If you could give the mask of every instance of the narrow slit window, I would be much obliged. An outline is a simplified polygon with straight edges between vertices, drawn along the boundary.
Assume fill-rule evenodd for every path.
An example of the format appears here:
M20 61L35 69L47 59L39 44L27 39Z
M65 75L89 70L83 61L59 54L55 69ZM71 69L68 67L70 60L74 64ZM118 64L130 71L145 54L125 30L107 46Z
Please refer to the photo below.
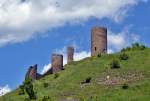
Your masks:
M95 52L97 50L96 46L95 48Z

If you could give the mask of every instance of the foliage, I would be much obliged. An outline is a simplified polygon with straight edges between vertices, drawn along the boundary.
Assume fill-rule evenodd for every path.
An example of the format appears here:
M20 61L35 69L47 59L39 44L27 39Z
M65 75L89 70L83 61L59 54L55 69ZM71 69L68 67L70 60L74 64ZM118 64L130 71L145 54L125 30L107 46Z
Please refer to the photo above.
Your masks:
M96 56L100 58L102 55L100 53Z
M43 83L44 88L46 88L50 85L49 84L45 82L46 83Z
M30 78L26 78L24 82L24 89L28 95L29 97L29 99L36 99L36 96L33 88L32 79Z
M128 60L129 57L128 56L126 53L121 53L119 58L121 59L119 60Z
M122 52L129 51L142 50L146 49L147 47L144 45L137 43L132 44L130 47L124 48L120 51Z
M21 95L24 95L25 93L24 89L24 85L20 85L19 88L19 93L17 94Z
M87 77L85 81L85 83L90 83L92 78L91 77Z
M54 74L54 79L57 79L59 76L59 74L57 73Z
M41 101L52 101L52 99L48 96L44 96Z
M123 84L122 87L122 89L128 89L129 88L128 84Z
M110 64L110 68L112 69L116 69L120 68L120 64L118 60L113 60Z

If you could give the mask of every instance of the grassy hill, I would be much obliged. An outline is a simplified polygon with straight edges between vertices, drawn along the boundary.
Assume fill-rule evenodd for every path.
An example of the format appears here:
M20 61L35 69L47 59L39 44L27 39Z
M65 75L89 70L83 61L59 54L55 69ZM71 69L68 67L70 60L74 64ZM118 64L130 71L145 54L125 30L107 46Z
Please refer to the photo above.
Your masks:
M146 101L150 100L150 49L146 49L142 50L126 51L126 53L129 57L128 60L120 60L119 57L122 52L118 53L106 55L102 55L101 57L93 57L87 58L81 61L70 63L72 64L65 65L65 70L62 71L57 74L49 75L39 80L33 82L34 86L34 90L36 93L37 98L36 101ZM27 94L23 95L18 95L19 89L16 89L10 93L0 98L0 101L28 101L27 98L28 98ZM120 68L115 69L111 69L110 66L110 62L111 64L113 60L115 60L117 59L119 60ZM48 100L43 100L44 96L50 97L50 99ZM91 79L90 83L83 82L89 79Z

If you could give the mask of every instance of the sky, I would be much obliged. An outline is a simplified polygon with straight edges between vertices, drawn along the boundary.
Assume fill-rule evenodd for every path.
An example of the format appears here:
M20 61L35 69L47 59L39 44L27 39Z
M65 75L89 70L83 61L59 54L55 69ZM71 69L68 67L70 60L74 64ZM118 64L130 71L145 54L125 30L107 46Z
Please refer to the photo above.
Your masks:
M0 96L6 94L20 85L24 79L24 78L29 66L36 64L38 64L38 73L44 73L51 65L51 54L54 53L64 54L64 64L66 64L66 46L74 46L76 51L75 52L75 60L77 61L90 56L90 38L91 28L95 26L102 26L107 27L108 33L108 52L112 53L120 51L122 48L130 45L135 42L141 43L147 46L150 46L149 34L150 30L150 4L149 0L0 0L0 64Z

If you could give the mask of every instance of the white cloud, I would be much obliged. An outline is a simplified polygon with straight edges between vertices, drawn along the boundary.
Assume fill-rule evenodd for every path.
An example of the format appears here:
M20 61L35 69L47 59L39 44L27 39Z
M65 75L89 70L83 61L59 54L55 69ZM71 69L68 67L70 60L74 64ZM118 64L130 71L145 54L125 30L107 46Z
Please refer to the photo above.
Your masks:
M114 50L110 48L109 48L107 52L109 53L107 54L111 54L114 53Z
M108 31L108 42L109 52L112 52L119 51L123 48L128 46L135 42L139 42L140 40L140 36L138 34L132 33L131 33L129 28L127 27L125 28L120 32L116 33L115 33L111 31Z
M82 51L80 52L75 52L74 57L74 61L78 61L83 59L87 57L90 57L91 53L90 52ZM64 50L64 47L63 49L58 52L61 53L62 53L64 57L63 58L63 63L64 65L67 64L67 55ZM42 72L41 73L43 74L51 68L51 63L49 63L49 64L44 66Z
M12 43L16 43L26 41L40 34L41 35L46 31L52 29L50 28L61 26L67 23L76 23L88 20L91 17L95 17L100 19L105 18L109 18L113 20L118 22L119 21L127 15L127 12L130 7L132 7L140 2L145 2L148 0L24 0L24 2L20 2L23 0L0 0L0 46L7 45L5 44Z
M6 95L5 94L10 92L11 90L7 84L6 86L2 87L0 87L0 96Z

